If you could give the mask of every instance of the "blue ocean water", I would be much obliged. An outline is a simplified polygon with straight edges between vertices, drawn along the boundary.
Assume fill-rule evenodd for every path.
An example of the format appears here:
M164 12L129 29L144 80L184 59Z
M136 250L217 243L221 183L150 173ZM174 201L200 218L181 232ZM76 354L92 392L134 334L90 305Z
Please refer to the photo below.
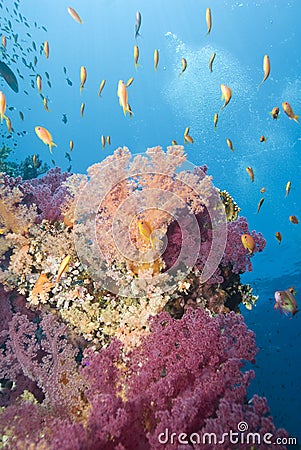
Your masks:
M18 9L27 19L28 27L13 14L14 2L2 0L1 15L11 22L28 62L31 58L32 40L39 46L47 39L50 46L49 60L39 54L36 70L42 76L43 88L51 113L45 111L39 93L29 82L36 78L19 57L12 69L18 68L25 78L19 78L19 93L14 93L0 80L1 91L5 89L8 106L16 107L10 114L15 130L27 130L27 135L15 138L17 145L12 156L17 161L36 153L51 166L52 162L66 170L71 165L65 155L69 150L69 140L73 139L72 171L84 173L91 164L103 159L119 146L126 146L134 153L145 151L147 147L161 145L164 149L174 139L182 143L184 129L189 126L195 143L186 145L189 160L196 165L207 164L216 186L228 190L241 208L241 214L249 219L250 229L262 232L268 242L265 251L253 257L253 272L243 275L243 281L251 283L259 299L253 311L243 311L247 324L256 332L259 351L256 364L256 377L250 388L250 395L255 392L267 396L276 425L284 427L301 442L300 396L300 316L287 317L274 310L274 292L294 286L300 307L301 227L289 222L289 215L296 215L301 220L300 194L301 144L301 127L286 116L282 109L278 120L272 120L269 110L287 100L297 114L301 115L300 0L267 0L250 1L218 0L199 1L167 0L138 1L106 0L73 1L72 5L64 0L20 0ZM118 79L128 80L133 75L134 83L128 90L133 117L124 117L116 96ZM215 132L213 126L213 116L221 107L220 83L231 86L233 96L230 104L221 112ZM38 124L49 129L57 146L51 155L35 134L34 129ZM258 90L257 86L263 77L262 63L264 54L268 54L271 61L271 74ZM79 93L79 69L83 64L87 69L87 81L82 93ZM212 33L206 35L205 8L212 8ZM67 13L67 6L75 8L84 20L80 26ZM142 17L140 36L134 37L135 14L139 9ZM265 201L259 214L255 214L262 186L266 188ZM137 44L140 50L139 65L135 70L133 59L133 47ZM101 134L111 136L112 146L101 149ZM158 48L160 57L157 72L153 68L153 50ZM256 180L252 184L245 169L252 165ZM216 52L212 73L207 69L211 52ZM107 80L101 98L96 95L102 78ZM182 56L187 60L187 70L179 77ZM293 185L290 194L285 199L285 186L289 179ZM231 153L226 143L227 137L232 139L235 151ZM275 238L275 231L281 231L283 238L280 246ZM7 41L7 53L12 46L12 33ZM84 118L80 114L80 104L85 101ZM49 72L51 87L47 84L45 71ZM266 136L267 142L259 142L260 135ZM62 121L63 113L67 116L67 124ZM19 110L24 113L24 122L19 115Z

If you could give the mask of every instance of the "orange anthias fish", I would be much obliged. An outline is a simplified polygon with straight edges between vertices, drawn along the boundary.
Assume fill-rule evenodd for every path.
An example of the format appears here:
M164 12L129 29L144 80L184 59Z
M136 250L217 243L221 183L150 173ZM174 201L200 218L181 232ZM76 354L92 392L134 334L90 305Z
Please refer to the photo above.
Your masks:
M264 76L261 82L259 83L258 88L258 90L263 83L268 77L270 73L270 63L269 56L264 54L263 63Z
M243 243L244 248L249 250L250 254L251 252L252 254L255 247L255 242L252 236L248 234L243 234L241 237L242 245Z
M80 71L80 92L81 94L82 90L84 87L87 77L87 72L85 66L81 66Z
M252 182L254 182L254 172L252 167L248 166L246 169L247 172Z
M298 218L294 215L293 215L289 216L289 218L290 222L294 224L298 224L299 223Z
M136 69L137 69L139 64L138 65L139 53L139 48L136 44L134 47L134 64Z
M1 90L0 93L0 114L1 124L3 121L3 119L6 119L5 113L6 109L6 99L5 95Z
M298 120L299 116L294 114L294 112L291 106L288 102L283 102L282 104L282 108L289 118L293 120L299 124Z
M279 244L279 246L282 240L282 235L278 230L275 234L276 239L278 240Z
M267 140L267 139L263 134L262 137L261 135L259 139L260 141L261 142L266 142Z
M273 119L278 119L279 111L279 107L274 107L270 113Z
M156 48L154 51L154 70L156 71L158 66L159 58L159 52Z
M182 68L181 71L178 76L180 77L185 71L187 67L187 60L184 58L181 59L181 64Z
M220 108L220 111L225 108L230 101L232 97L232 91L229 87L224 84L221 84L222 99L226 100L225 101L224 105Z
M67 269L69 263L71 259L71 256L69 255L67 255L62 261L59 267L57 277L55 281L57 283L60 279L62 275Z
M130 115L132 111L130 110L128 102L128 95L126 87L123 81L121 80L119 80L118 86L117 93L119 100L120 105L123 109L123 111L125 116L126 116L127 111Z
M151 236L153 231L151 226L148 221L140 220L138 222L138 228L141 236L143 236L151 245L153 249L154 247L154 243Z
M82 24L82 20L79 15L73 8L69 7L68 8L68 12L73 19L80 24Z
M288 181L285 188L285 196L286 198L289 194L291 189L291 181Z
M274 295L275 299L275 302L274 309L278 309L286 315L290 314L291 313L293 317L298 311L296 301L293 292L295 291L290 288L284 291L276 291Z
M43 48L46 58L47 60L49 57L49 45L48 41L44 41Z
M206 18L207 30L207 34L211 34L210 33L212 26L212 19L211 10L208 6L208 8L206 8Z
M50 290L53 286L53 284L48 278L48 277L45 273L41 273L36 282L32 290L32 294L33 296L37 296L40 294L44 294L50 291Z
M101 96L101 94L103 90L106 83L106 81L107 80L103 79L100 84L98 92L98 96Z
M234 151L233 144L231 140L232 139L227 138L229 139L226 139L227 144L228 146L231 151Z
M50 153L52 153L52 147L54 146L56 147L57 145L53 142L52 137L48 130L47 129L40 126L36 126L35 129L35 131L38 137L42 140L44 144L48 145L50 150Z

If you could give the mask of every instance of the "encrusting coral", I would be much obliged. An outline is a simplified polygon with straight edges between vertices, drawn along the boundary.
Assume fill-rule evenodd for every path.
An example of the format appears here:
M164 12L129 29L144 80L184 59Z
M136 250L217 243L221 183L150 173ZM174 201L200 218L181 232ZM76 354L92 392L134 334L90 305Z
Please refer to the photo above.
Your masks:
M241 284L239 275L252 268L250 259L266 245L262 234L249 230L246 218L238 216L239 208L229 194L214 188L206 166L197 168L187 165L183 147L173 146L164 151L159 147L148 149L145 154L132 156L127 148L120 148L103 161L90 167L87 175L61 173L59 169L52 169L42 178L24 181L3 176L0 187L0 217L1 221L0 252L2 257L0 279L5 290L0 291L1 306L6 319L1 322L0 375L4 394L0 428L7 448L54 448L58 441L62 448L132 448L139 436L140 449L157 448L156 440L166 424L175 423L175 430L203 432L223 426L234 426L233 420L252 416L254 431L264 429L261 419L267 412L265 400L255 397L252 404L245 405L246 387L252 374L239 372L244 360L253 361L255 353L253 336L245 328L239 313L240 303L251 310L257 299L250 286ZM241 234L251 234L255 246L252 253L241 243ZM224 418L223 411L236 410L231 424ZM277 433L270 417L267 428ZM70 435L70 446L66 440L66 429ZM194 366L188 352L193 353Z

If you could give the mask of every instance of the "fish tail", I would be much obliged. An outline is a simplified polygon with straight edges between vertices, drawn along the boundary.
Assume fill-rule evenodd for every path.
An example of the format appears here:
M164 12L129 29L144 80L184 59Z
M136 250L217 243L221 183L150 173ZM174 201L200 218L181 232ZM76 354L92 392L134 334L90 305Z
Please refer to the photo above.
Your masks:
M50 152L52 155L53 151L52 153L52 148L53 146L57 147L57 144L53 143L55 142L50 142L49 145Z
M299 116L298 115L294 115L293 120L300 125L300 124L298 120Z
M83 89L83 85L81 83L80 88L80 94L81 94Z

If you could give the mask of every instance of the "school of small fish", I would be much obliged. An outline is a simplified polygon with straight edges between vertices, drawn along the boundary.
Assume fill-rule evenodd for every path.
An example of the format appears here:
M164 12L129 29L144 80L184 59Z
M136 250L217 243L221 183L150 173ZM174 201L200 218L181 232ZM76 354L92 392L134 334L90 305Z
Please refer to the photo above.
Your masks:
M17 109L12 106L7 107L6 93L8 88L17 93L27 78L30 82L31 87L42 100L43 107L46 112L50 114L49 102L52 102L50 91L52 84L49 72L37 73L40 56L50 61L52 57L51 44L47 38L37 45L30 30L31 26L38 30L47 33L47 29L36 22L30 23L19 10L20 0L14 1L12 11L4 4L4 0L0 0L0 9L4 10L12 18L3 17L1 25L1 48L0 75L6 84L0 90L0 118L1 124L5 121L6 133L1 137L12 138L15 132L9 114ZM116 81L119 104L125 117L134 115L129 102L129 92L131 97L137 83L132 75L126 81L122 80ZM220 88L223 102L218 112L211 111L214 131L216 131L220 115L226 114L223 110L232 106L232 93L235 99L235 86L231 87L220 81ZM135 16L134 33L135 43L133 47L133 61L137 74L144 68L139 64L140 50L138 43L141 39L142 14L138 10ZM276 307L285 312L290 312L294 315L297 311L293 295L290 290L275 293ZM57 145L53 141L52 135L48 129L41 125L36 125L34 129L37 136L49 149L51 154ZM271 73L271 63L269 54L264 54L262 61L263 76L257 88L263 90ZM185 73L190 70L188 55L179 55L178 72L179 83L185 77ZM84 29L85 25L80 12L69 6L66 11L73 21L73 26L76 31L79 23ZM79 90L81 95L86 89L87 78L89 86L88 72L85 65L79 65ZM284 113L289 119L299 124L298 117L289 101L283 101L281 105ZM139 221L138 226L140 234L153 245L151 237L152 231L151 225L147 222ZM208 7L203 11L207 29L206 39L211 36L213 21L212 9ZM241 238L242 245L251 255L254 251L255 243L251 235L243 234ZM159 49L155 48L153 52L153 68L156 73L162 64ZM20 37L19 33L14 32L14 21L27 29L26 33L27 47L22 43L26 41ZM196 142L190 132L190 127L186 127L183 136L183 144L192 144ZM101 148L104 149L111 144L111 135L102 134L100 136ZM215 62L218 58L218 52L212 52L209 62L209 73L215 72ZM279 120L280 110L279 106L274 106L269 113L274 121ZM100 81L98 90L94 92L101 98L107 82L105 78ZM65 158L71 163L71 153L74 147L74 140L69 139L69 150L65 154ZM57 282L68 265L69 255L63 261L59 271ZM74 83L70 78L65 65L63 71L67 86L72 87ZM246 166L246 171L253 184L255 179L254 169L250 166ZM290 195L292 184L290 180L285 184L285 199ZM80 116L84 118L86 107L86 102L82 101L79 108ZM259 142L269 145L268 135L262 134L259 138ZM265 197L260 197L257 206L257 213L259 213L265 201ZM294 225L298 225L299 221L296 215L292 214L288 220ZM280 231L276 231L274 236L280 246L283 238ZM229 149L234 153L233 141L228 136L226 143ZM27 116L21 110L17 112L20 120L24 121ZM61 113L63 123L67 126L68 120L67 113ZM41 163L35 154L32 158L35 167ZM24 131L15 133L21 137L28 133ZM260 189L261 194L266 193L266 187ZM28 89L23 89L24 95L29 95ZM26 75L22 73L21 64L23 64ZM177 141L173 139L172 144L177 146Z

